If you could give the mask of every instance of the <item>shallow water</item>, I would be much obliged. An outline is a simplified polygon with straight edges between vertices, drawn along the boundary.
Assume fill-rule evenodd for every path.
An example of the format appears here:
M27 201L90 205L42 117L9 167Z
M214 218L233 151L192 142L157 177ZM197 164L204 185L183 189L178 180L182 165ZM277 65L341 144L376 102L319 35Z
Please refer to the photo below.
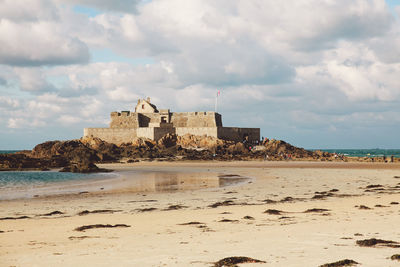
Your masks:
M53 171L47 172L0 172L0 200L24 198L29 198L54 195L102 192L169 192L185 190L195 190L199 189L224 187L242 183L250 180L250 178L234 175L229 175L213 172L186 172L162 170L161 171L145 170L124 170L119 172L99 174L85 174L63 173Z
M53 171L2 171L0 174L0 200L22 198L31 198L40 195L47 195L64 194L81 192L86 185L90 186L99 182L118 176L114 174L89 174L69 173Z

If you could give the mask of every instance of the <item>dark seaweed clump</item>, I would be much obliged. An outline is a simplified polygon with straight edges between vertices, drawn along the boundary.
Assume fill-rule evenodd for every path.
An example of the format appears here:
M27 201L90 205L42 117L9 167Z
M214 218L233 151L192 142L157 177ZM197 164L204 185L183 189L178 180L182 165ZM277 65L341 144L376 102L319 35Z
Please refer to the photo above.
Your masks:
M281 215L282 211L274 209L269 209L263 212L271 215Z
M400 247L399 243L394 241L371 238L371 239L360 240L356 241L356 244L363 247L372 247L376 245L385 246L387 247L398 248Z
M117 224L113 225L109 224L96 224L92 225L86 225L78 227L73 230L78 231L84 231L89 229L100 228L108 228L125 227L130 227L129 225L123 224Z
M229 257L222 259L215 263L214 262L214 267L224 267L222 266L233 267L237 265L235 264L246 263L265 263L267 262L263 261L247 257L239 256L240 257L237 256L233 257Z
M306 213L318 213L325 212L329 211L329 209L316 208L310 209L309 209L303 212Z
M350 266L358 264L357 262L353 260L345 259L346 260L341 260L336 262L324 264L319 266L320 267L335 267Z
M395 254L391 256L391 258L392 260L396 260L400 261L400 254Z

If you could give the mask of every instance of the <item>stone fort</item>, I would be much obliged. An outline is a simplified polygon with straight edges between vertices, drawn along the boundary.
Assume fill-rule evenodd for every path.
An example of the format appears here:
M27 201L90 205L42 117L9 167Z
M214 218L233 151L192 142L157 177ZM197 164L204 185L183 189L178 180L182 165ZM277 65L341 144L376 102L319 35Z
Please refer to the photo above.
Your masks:
M136 138L148 138L156 141L168 133L180 136L187 134L202 136L209 136L225 140L229 140L238 142L245 141L250 143L254 143L260 140L260 128L254 128L222 127L222 118L219 113L210 111L204 112L172 112L168 109L158 109L155 105L150 102L150 98L145 99L139 99L134 112L129 111L111 112L111 120L109 128L84 128L84 137L97 137L109 143L119 144L132 142Z

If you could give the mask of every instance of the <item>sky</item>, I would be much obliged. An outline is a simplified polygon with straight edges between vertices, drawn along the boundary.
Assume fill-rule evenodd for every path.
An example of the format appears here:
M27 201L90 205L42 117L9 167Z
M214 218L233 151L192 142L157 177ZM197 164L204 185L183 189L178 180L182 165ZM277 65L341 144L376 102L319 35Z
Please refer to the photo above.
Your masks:
M213 111L217 90L221 92L218 101L218 111L222 116L224 126L260 127L262 136L284 140L294 145L307 148L400 148L400 0L288 0L284 1L262 0L96 0L0 0L0 149L30 149L43 141L81 138L84 127L108 127L111 111L133 110L138 98L149 97L158 108L168 108L172 111Z

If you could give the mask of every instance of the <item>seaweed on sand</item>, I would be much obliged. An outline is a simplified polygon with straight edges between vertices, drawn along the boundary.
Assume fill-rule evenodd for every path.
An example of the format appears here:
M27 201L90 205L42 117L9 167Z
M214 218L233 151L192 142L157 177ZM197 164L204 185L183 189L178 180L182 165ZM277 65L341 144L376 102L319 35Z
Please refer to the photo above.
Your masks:
M136 210L136 211L141 212L148 212L152 211L157 210L157 208L151 207L149 208L145 208L139 209L141 208L137 209Z
M400 246L400 245L398 242L389 240L385 240L372 238L370 239L360 240L356 241L356 244L363 247L375 247L376 245L381 246L383 246L395 248L399 248Z
M106 209L102 209L100 210L92 210L94 211L85 210L78 213L79 216L91 214L102 213L112 213L122 211L120 210L114 210Z
M400 261L400 254L395 254L391 256L391 258L392 260L396 260Z
M329 211L329 209L315 208L311 208L313 209L309 209L305 211L303 212L305 213L320 213Z
M269 209L263 212L271 215L281 215L283 211L274 209Z
M84 231L89 229L100 228L107 228L126 227L131 227L130 225L122 224L117 224L113 225L109 224L96 224L92 225L86 225L78 227L73 230L78 231Z
M235 203L231 200L227 200L222 202L217 202L208 206L208 207L215 208L219 207L220 206L226 206L235 205Z
M164 211L177 210L189 207L187 206L181 205L177 204L179 205L170 205L168 208L164 209Z
M336 262L324 264L319 266L320 267L336 267L351 266L359 264L358 262L357 264L357 262L353 260L345 259L346 260L341 260Z
M27 216L20 216L18 217L4 217L0 218L0 220L12 220L23 219L27 219L31 217Z
M238 220L224 219L223 219L218 222L240 222Z
M191 222L179 224L177 225L198 225L203 224L205 223L194 221Z
M267 262L247 257L240 256L236 256L234 257L229 257L222 259L217 262L214 263L214 267L222 267L224 266L229 267L233 267L237 265L235 264L246 263L265 263Z
M46 216L61 215L65 213L57 210L55 211L43 214L38 215L40 216Z

